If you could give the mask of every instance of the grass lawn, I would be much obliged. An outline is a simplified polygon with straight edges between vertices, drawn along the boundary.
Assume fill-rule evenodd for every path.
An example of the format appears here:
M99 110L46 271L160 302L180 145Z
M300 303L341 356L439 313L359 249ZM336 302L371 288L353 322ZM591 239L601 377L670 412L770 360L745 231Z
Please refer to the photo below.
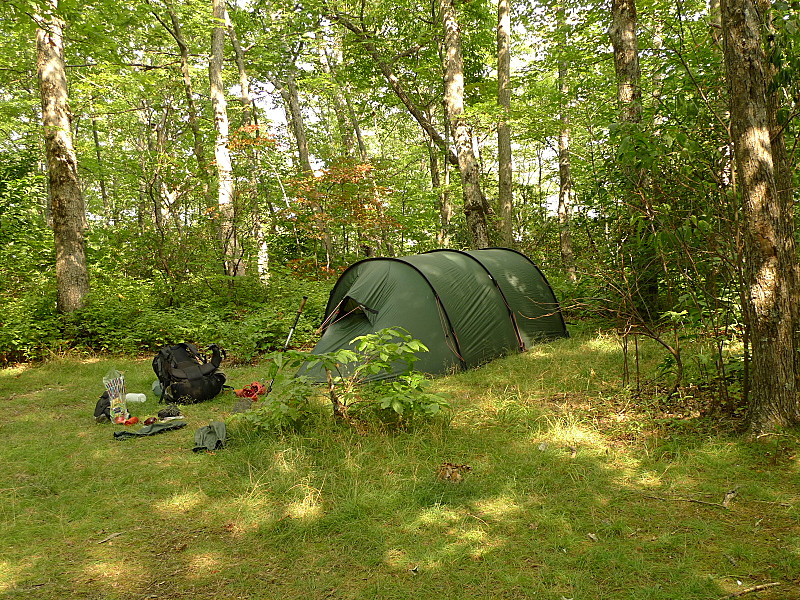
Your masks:
M619 342L610 336L579 334L520 355L498 360L481 369L437 380L433 388L449 395L452 408L447 418L406 432L359 431L326 419L301 433L275 436L232 435L226 448L213 454L192 452L194 431L212 420L224 420L237 400L229 392L205 404L183 407L190 426L156 436L120 441L111 434L123 426L95 423L91 413L109 368L124 370L129 392L148 392L154 378L149 359L62 359L0 371L0 597L12 599L371 599L714 600L732 596L755 600L800 599L800 470L796 432L754 442L738 438L706 419L664 416L665 407L679 413L681 406L641 400L621 388L622 360ZM442 462L469 464L473 469L460 484L440 480L435 475ZM226 367L229 383L238 387L263 378L263 367ZM652 373L663 357L655 346L642 344L641 373ZM160 409L151 395L147 403L130 407L140 418ZM722 506L726 491L737 493Z

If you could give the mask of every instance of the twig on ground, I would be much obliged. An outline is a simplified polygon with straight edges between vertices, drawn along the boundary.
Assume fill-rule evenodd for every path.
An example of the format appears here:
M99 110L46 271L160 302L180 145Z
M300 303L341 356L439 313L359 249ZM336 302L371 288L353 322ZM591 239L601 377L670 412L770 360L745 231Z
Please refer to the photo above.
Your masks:
M678 501L695 503L714 507L723 509L728 511L728 507L725 504L704 501L690 498L686 498L678 497L671 498L656 496L648 495L644 495L645 498L655 499L663 501Z
M719 599L722 600L727 600L740 597L752 593L757 592L774 587L779 586L784 584L781 582L771 582L773 583L762 584L751 587L728 595Z
M117 532L109 535L105 538L97 542L98 544L102 544L122 535L125 532Z

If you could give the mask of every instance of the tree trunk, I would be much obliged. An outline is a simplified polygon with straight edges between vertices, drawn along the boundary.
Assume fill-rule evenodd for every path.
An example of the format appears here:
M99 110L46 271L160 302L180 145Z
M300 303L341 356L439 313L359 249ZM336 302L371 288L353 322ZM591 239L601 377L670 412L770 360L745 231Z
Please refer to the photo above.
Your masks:
M258 192L259 160L258 144L246 149L247 165L247 197L249 201L248 210L252 217L252 235L256 243L257 251L256 267L260 281L264 284L268 284L270 277L269 267L270 257L269 240L264 226ZM249 136L254 134L257 139L260 135L253 101L250 91L250 79L247 75L244 52L230 18L226 22L226 27L234 52L235 61L239 75L240 97L240 103L242 108L241 125L244 135Z
M640 75L636 26L636 9L634 0L612 0L611 9L611 22L609 33L614 53L614 63L617 82L618 102L621 109L621 121L628 123L640 123L642 114Z
M85 206L78 174L77 159L73 145L63 49L63 22L55 13L57 2L52 0L48 7L48 14L37 17L37 68L42 110L42 118L48 174L50 208L52 217L56 257L57 310L62 313L71 313L83 307L89 287L88 272L85 253L84 233L86 226Z
M148 0L153 16L167 31L173 38L178 46L180 57L180 68L187 107L186 117L193 137L193 152L198 168L198 176L201 183L206 208L214 208L215 202L211 191L209 165L205 153L202 134L200 129L199 118L200 112L195 101L189 66L189 49L183 35L180 21L177 14L169 3L166 7L170 18L170 24L163 20L158 14L149 0Z
M341 61L341 51L334 48L330 49L334 54L334 60L330 55L328 47L330 43L325 37L330 35L330 31L322 34L317 34L318 50L321 70L328 76L331 83L331 99L343 150L342 155L351 158L359 157L365 163L367 159L364 146L359 133L358 138L359 144L357 148L352 134L357 131L358 126L357 122L351 123L352 107L348 101L344 87L341 83L335 68Z
M366 29L358 26L341 13L334 12L327 14L331 19L340 24L357 36L363 48L367 51L395 94L429 137L442 151L446 153L447 159L451 164L458 166L459 159L423 112L413 101L406 92L391 65L391 61L384 60L374 43L373 39Z
M244 275L244 266L239 248L235 223L235 214L233 200L233 183L232 166L229 148L229 124L222 77L223 60L227 13L224 0L212 0L213 17L216 24L212 30L211 54L209 64L210 93L212 102L216 135L215 144L215 156L218 179L217 203L219 212L219 235L221 240L225 274L231 276Z
M270 81L280 94L283 102L288 123L297 147L296 168L302 177L309 177L313 175L303 115L298 90L294 76L295 66L293 62L288 66L283 82L276 76L270 77ZM329 227L324 217L324 209L319 203L309 198L314 220L325 251L326 259L326 267L330 267L333 256L333 242Z
M91 120L91 128L97 166L97 176L103 208L103 214L107 225L113 224L112 216L112 210L109 201L105 178L105 171L96 117L92 115Z
M767 113L777 194L782 216L785 220L784 229L791 233L788 241L795 241L794 191L794 165L787 149L784 126L779 122L778 113L783 106L781 86L771 84L778 73L778 69L769 57L778 50L775 46L775 32L771 17L772 3L768 0L756 0L760 15L762 15L762 38L767 40L767 57L765 71L767 79ZM795 333L795 348L800 349L800 268L800 264L796 263L786 266L792 268L782 274L787 277L793 312L792 317ZM795 373L796 385L800 386L800 357L795 353ZM793 247L785 250L789 258L795 256Z
M508 121L511 109L510 65L511 61L510 46L511 39L510 0L498 0L497 54L498 62L498 103L501 113L497 131L498 155L498 201L500 212L500 223L502 244L510 248L513 244L513 180L511 138L511 129Z
M744 308L752 351L750 366L750 392L748 402L748 420L751 433L759 434L800 422L800 408L795 380L796 362L794 306L792 283L797 266L793 222L776 183L770 126L768 92L769 69L762 45L762 24L753 0L722 0L721 6L725 63L730 96L731 130L743 209L745 244L745 279Z
M240 95L240 101L242 108L242 116L241 121L242 127L246 128L253 124L254 117L253 106L253 101L250 92L250 82L246 70L244 56L244 51L240 43L234 27L226 11L226 27L231 44L233 48L235 61L239 77Z
M445 88L444 97L458 158L458 165L462 184L464 211L471 236L471 245L475 248L489 247L488 217L490 210L481 190L478 164L472 146L472 135L464 114L464 73L461 46L461 34L452 0L440 0L441 17L444 28L444 58Z
M642 120L642 99L637 32L637 20L635 0L611 0L611 24L608 31L614 51L614 60L617 83L617 95L623 136L633 136ZM657 270L659 263L655 248L649 240L636 234L634 229L623 235L631 240L627 253L630 257L630 271L633 278L629 291L631 308L638 319L649 321L657 318L659 290ZM650 231L655 228L653 213L647 198L646 172L626 160L620 165L624 178L623 189L626 204L632 207L647 224Z
M451 222L454 211L450 199L447 181L443 186L440 174L439 158L438 149L432 141L428 140L427 144L429 156L429 165L432 189L437 195L439 222L439 227L436 238L438 248L447 248L450 244L450 236ZM445 180L447 175L448 166L446 162L444 164Z

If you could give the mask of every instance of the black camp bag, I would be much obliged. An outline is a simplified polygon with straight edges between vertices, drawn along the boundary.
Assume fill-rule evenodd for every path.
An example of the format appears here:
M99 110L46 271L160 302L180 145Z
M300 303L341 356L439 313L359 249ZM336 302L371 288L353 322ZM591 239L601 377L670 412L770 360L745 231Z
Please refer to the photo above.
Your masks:
M188 343L182 343L162 347L153 360L153 368L162 390L161 402L181 404L192 404L212 399L220 393L225 383L227 377L218 369L225 354L219 346L212 344L208 349L212 354L210 361L195 345Z
M110 407L110 400L108 392L106 390L99 398L96 404L94 412L94 417L97 423L102 423L111 420Z

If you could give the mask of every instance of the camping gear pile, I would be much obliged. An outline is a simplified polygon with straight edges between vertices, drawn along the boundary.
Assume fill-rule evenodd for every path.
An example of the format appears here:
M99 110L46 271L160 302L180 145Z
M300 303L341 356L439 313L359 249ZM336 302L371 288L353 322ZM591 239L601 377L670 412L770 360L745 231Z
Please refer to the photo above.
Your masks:
M210 359L193 344L182 343L161 348L151 364L158 379L153 383L153 392L159 398L159 402L171 402L168 406L160 410L157 415L145 418L142 427L137 430L120 430L113 433L114 438L120 440L154 435L188 426L177 404L192 404L215 398L223 389L226 378L219 368L225 353L219 346L212 344L209 348L211 355ZM126 400L129 396L132 402L146 402L146 394L125 394L124 374L114 369L104 377L105 390L96 404L94 416L97 423L108 422L129 426L139 424L139 417L130 415ZM206 450L211 451L223 447L226 433L224 423L214 421L196 432L194 451ZM246 388L256 397L265 392L265 387L257 382Z
M536 343L569 336L557 299L541 270L525 255L506 248L489 248L473 251L439 250L397 258L369 258L353 264L340 276L330 293L321 328L322 335L311 354L321 354L351 347L355 338L393 327L403 328L427 347L428 351L419 353L414 368L425 373L440 374L476 367L505 354L524 351ZM153 393L174 413L148 417L140 430L114 433L119 438L148 435L186 426L176 404L192 404L212 399L225 388L226 376L218 369L226 353L214 343L205 354L190 342L162 347L151 364L158 379L153 385ZM106 389L95 410L95 419L128 425L139 422L126 411L124 377L114 370L103 379ZM249 410L254 401L271 393L274 379L266 386L256 381L233 391L239 399L232 412ZM195 435L195 450L220 448L225 440L224 423L213 422ZM448 470L440 478L459 482L470 467L445 463ZM326 382L327 374L318 364L300 372L315 382ZM287 348L307 300L304 296L283 348ZM383 379L397 376L405 366L399 364L397 371L379 370L371 379Z

